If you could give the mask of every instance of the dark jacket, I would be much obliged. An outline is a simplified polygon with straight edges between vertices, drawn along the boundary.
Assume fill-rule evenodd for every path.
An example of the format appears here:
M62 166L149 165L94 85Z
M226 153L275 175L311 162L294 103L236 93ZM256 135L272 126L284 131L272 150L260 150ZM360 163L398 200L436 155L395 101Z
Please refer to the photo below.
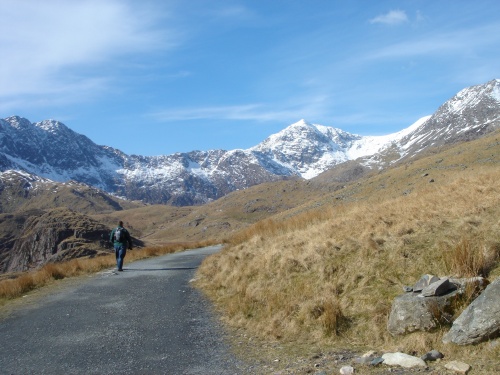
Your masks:
M132 249L133 245L132 244L132 239L129 232L125 228L121 227L116 227L118 228L113 229L110 235L110 240L114 245L119 244L125 244L125 246L128 242L129 247L127 248ZM115 232L119 229L121 229L121 233L122 235L120 241L116 241L115 238Z

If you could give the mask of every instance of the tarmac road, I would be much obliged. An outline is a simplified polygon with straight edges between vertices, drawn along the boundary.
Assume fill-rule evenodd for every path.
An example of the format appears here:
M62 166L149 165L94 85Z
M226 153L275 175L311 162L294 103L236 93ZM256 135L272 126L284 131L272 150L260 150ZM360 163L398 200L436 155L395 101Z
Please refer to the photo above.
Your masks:
M32 306L18 309L0 321L0 374L222 374L246 374L246 366L232 355L208 303L199 292L190 286L189 282L204 257L221 249L215 246L124 264L124 272L104 272L45 297Z

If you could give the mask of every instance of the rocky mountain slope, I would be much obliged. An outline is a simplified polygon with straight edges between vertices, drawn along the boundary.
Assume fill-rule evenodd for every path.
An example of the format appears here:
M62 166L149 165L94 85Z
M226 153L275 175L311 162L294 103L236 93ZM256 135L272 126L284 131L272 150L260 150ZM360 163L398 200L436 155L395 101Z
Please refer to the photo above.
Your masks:
M15 236L11 249L6 242L0 246L0 264L3 272L23 271L35 268L49 262L59 261L84 256L94 256L103 251L106 243L101 246L97 245L101 239L109 235L109 230L102 224L91 219L87 216L65 208L60 208L46 212L40 211L28 211L24 217L20 214L0 217L1 221L13 219L23 227L22 236Z
M496 79L485 84L466 88L439 107L437 111L421 125L402 138L399 143L399 149L400 157L406 157L415 155L428 147L437 146L475 139L500 127L500 80Z
M494 80L485 84L466 88L441 106L434 115L419 120L411 126L397 133L380 137L354 135L335 128L311 124L302 120L271 136L258 145L246 150L210 150L149 157L126 154L110 147L97 145L85 136L76 133L58 121L48 120L33 124L28 120L15 116L0 120L0 171L18 170L56 181L63 182L70 180L85 183L113 194L132 200L181 206L203 204L221 197L233 191L267 182L293 178L312 178L342 163L357 160L356 165L366 169L381 168L392 162L413 156L432 146L475 138L499 126L500 106L500 80Z
M142 205L113 197L94 187L73 181L62 183L56 182L34 175L10 170L0 175L0 273L9 272L25 271L49 262L83 256L94 256L106 251L106 243L101 240L108 235L110 226L117 223L103 223L90 217L90 215L105 212L118 212L142 206Z
M100 213L104 211L119 211L143 205L106 194L101 190L89 185L72 180L64 182L58 182L21 171L8 170L0 174L0 213L9 213L34 209L51 209L59 207L69 207L83 214L87 214Z

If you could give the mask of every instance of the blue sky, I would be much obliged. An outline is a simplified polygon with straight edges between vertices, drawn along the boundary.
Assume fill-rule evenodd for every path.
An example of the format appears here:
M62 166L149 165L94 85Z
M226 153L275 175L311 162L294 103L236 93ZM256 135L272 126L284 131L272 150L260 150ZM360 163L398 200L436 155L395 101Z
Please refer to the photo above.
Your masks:
M0 0L2 27L0 38L0 119L16 114L34 122L55 118L98 144L111 146L130 154L157 155L196 150L248 148L301 119L362 135L382 135L402 130L424 115L430 114L462 88L500 78L500 0L409 0L405 1L367 0L86 0Z

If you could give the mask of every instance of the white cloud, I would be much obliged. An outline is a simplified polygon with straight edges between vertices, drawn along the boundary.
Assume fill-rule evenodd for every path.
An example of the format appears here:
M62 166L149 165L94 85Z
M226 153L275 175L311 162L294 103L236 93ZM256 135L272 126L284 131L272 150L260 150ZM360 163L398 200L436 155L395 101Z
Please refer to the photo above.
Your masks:
M294 121L298 119L306 117L311 119L325 117L329 107L328 97L320 95L301 98L296 98L290 102L269 105L260 103L254 104L247 104L228 106L211 106L192 108L173 108L161 110L146 115L160 122L185 121L196 120L240 120L263 121Z
M178 108L168 109L149 114L149 116L160 122L184 121L197 120L235 120L239 121L243 120L260 121L280 121L286 118L295 118L300 115L293 115L300 111L294 110L284 110L273 108L272 110L263 104L248 104L244 105L224 106L217 106L194 108Z
M500 24L492 24L470 29L457 30L440 34L434 33L423 36L419 39L407 40L403 42L390 45L368 54L366 59L386 59L429 55L450 57L452 55L458 55L465 56L478 54L480 50L494 48L500 43Z
M262 106L259 104L250 104L246 105L222 106L212 106L193 108L175 108L158 111L149 115L159 121L184 121L189 120L212 119L238 120L253 119L258 116L256 110Z
M19 1L13 0L1 0L0 5L0 14L2 14L2 32L0 36L0 48L2 55L0 62L0 97L11 98L21 95L35 95L65 92L70 95L73 90L99 89L108 82L108 77L98 68L118 62L124 57L149 51L168 48L173 46L171 37L157 26L161 13L145 7L133 8L131 3L115 0L100 1L96 0L75 1L53 0L38 1L32 0Z
M399 10L392 10L386 14L380 15L370 20L370 23L378 23L390 25L396 25L408 22L408 17L405 11Z
M240 5L235 5L237 6L230 6L217 9L212 12L216 17L227 18L234 18L236 17L241 18L241 17L245 18L253 14L249 9Z

